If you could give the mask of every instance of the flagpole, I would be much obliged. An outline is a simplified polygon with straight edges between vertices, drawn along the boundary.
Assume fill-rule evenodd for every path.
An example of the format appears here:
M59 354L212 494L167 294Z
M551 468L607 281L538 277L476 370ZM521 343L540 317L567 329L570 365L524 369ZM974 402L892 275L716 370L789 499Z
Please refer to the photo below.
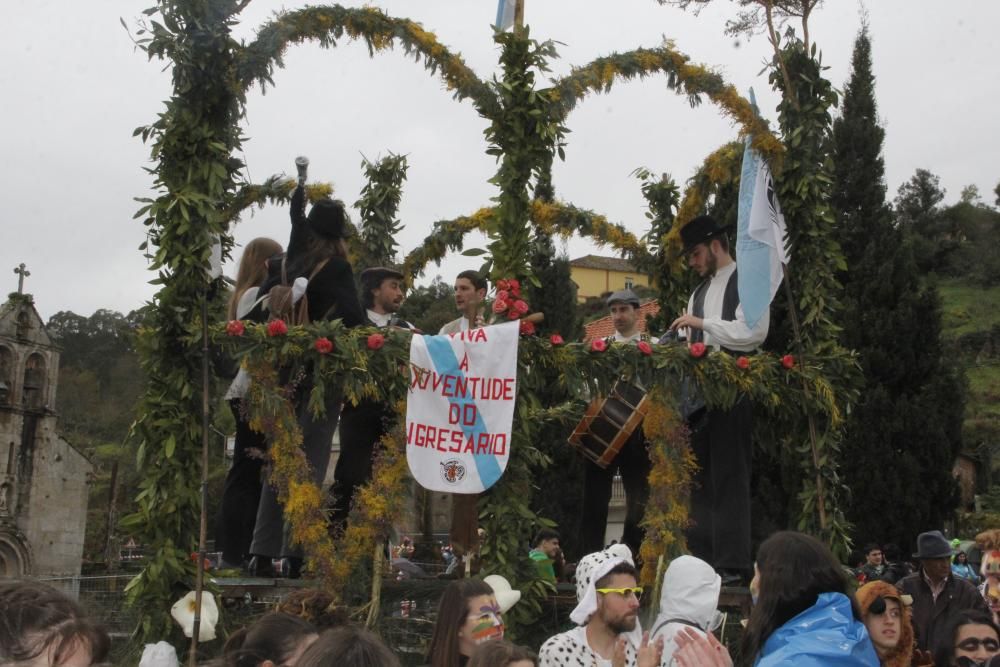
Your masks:
M809 431L811 450L816 476L815 482L816 486L817 504L821 529L825 531L827 527L827 518L825 506L825 487L820 470L817 440L817 429L813 412L807 412L807 418ZM793 293L790 284L790 273L786 264L782 264L783 281L789 308L789 312L793 330L794 342L797 355L801 364L804 357L804 349L799 321ZM811 400L810 391L804 375L800 375L807 406Z
M523 28L524 16L524 4L525 0L516 0L515 7L514 19L515 31L520 33Z

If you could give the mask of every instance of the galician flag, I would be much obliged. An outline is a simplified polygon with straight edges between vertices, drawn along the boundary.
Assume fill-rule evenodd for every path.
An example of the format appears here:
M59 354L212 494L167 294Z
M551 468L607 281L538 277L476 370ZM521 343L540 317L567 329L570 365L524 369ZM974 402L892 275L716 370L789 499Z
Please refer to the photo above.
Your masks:
M514 25L515 15L516 0L498 0L497 14L495 24L498 30L502 32L510 29Z
M751 137L746 137L742 166L738 205L736 256L738 268L738 293L747 326L753 328L767 310L782 281L783 275L782 265L787 264L790 258L786 243L786 225L777 197L773 177L769 167L751 145ZM751 102L756 110L755 98L751 88Z

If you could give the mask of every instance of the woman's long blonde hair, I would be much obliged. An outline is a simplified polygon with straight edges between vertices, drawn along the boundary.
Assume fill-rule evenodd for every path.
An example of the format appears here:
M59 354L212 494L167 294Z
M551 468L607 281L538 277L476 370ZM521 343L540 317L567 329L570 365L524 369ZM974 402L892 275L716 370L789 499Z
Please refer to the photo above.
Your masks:
M258 237L249 242L245 247L243 254L241 258L234 288L228 303L227 312L228 319L236 319L238 303L246 290L252 287L259 287L266 279L268 275L266 260L275 255L283 252L283 247L277 242L267 237Z

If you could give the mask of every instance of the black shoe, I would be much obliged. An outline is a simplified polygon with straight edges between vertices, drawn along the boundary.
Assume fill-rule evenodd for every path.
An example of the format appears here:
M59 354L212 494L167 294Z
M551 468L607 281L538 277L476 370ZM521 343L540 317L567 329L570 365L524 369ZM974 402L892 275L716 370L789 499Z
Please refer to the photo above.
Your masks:
M297 579L301 578L301 573L304 559L295 557L288 557L282 560L282 575L290 579Z
M247 572L250 577L267 578L275 578L276 576L271 558L264 556L254 555L249 562L247 568Z

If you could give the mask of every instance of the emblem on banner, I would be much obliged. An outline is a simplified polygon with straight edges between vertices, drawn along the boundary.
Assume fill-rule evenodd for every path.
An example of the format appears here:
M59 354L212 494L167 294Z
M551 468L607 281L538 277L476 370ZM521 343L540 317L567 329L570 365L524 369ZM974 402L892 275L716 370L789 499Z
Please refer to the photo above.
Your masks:
M450 484L456 484L462 480L465 476L466 472L465 466L457 459L451 459L441 463L441 476L444 481Z

